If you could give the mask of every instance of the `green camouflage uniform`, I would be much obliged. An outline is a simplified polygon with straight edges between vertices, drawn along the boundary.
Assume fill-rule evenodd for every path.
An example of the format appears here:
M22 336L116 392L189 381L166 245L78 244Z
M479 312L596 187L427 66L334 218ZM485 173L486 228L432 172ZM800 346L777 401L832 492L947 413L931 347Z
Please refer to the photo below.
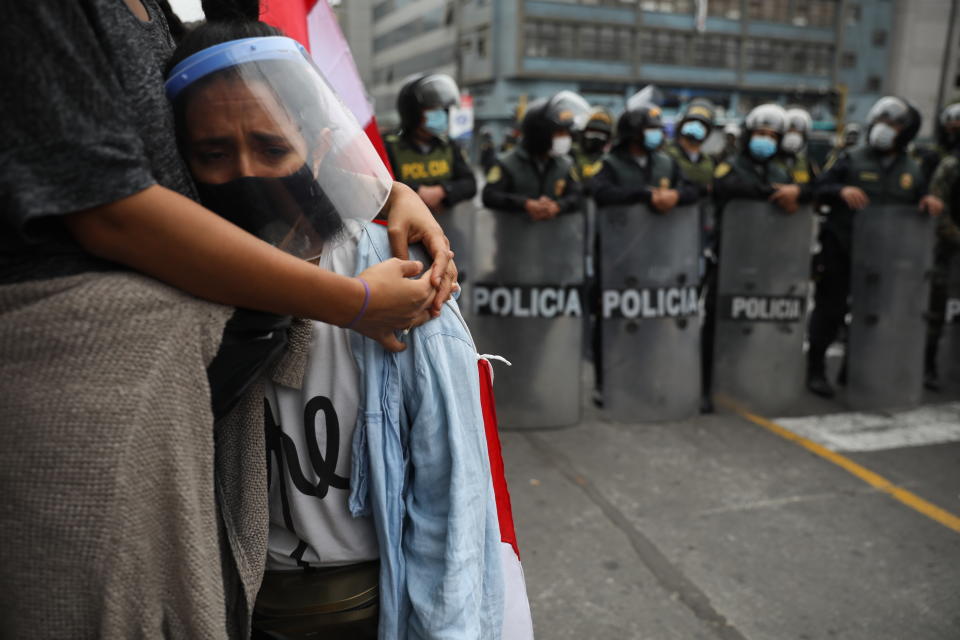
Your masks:
M930 184L929 192L943 201L946 208L937 221L937 238L935 247L933 279L931 283L926 361L928 371L935 371L935 362L937 346L942 333L945 319L947 296L947 282L951 260L960 253L960 157L952 154L944 157L937 167Z

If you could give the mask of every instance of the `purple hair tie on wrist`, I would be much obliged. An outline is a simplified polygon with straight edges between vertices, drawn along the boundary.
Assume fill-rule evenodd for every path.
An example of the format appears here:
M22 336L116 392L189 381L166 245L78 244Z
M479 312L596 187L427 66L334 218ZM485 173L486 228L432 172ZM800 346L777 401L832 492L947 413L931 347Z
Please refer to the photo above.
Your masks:
M358 277L356 279L360 281L363 285L365 290L365 295L364 300L360 309L354 318L343 328L351 329L361 320L368 306L370 298L370 288L365 279Z

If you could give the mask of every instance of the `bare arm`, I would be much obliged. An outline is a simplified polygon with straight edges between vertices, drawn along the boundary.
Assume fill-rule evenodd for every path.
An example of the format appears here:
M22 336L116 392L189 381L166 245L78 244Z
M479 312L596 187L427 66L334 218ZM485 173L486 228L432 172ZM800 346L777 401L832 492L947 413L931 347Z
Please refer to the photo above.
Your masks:
M218 303L314 319L344 327L352 321L363 304L365 292L360 280L331 273L276 249L178 193L156 185L125 199L64 217L68 228L83 248L92 254L128 266L201 298ZM407 280L423 268L418 262L392 260L363 272L371 288L370 302L362 320L353 328L394 350L403 349L391 331L427 321L436 290L428 279Z

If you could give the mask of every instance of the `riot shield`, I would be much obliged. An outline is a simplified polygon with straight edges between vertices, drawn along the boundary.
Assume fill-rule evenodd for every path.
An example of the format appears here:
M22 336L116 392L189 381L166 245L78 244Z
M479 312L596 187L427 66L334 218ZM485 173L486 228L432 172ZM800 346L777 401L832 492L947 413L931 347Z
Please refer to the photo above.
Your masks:
M804 385L804 359L803 346L808 297L813 217L811 207L802 207L792 215L765 201L736 199L725 205L721 230L714 344L713 390L759 411L776 412L785 409L798 400Z
M951 257L947 274L947 297L944 318L943 330L938 352L939 369L945 390L955 395L960 393L960 252Z
M666 213L655 212L645 205L598 208L597 224L600 237L601 331L604 411L613 420L627 422L678 420L690 417L697 412L700 396L699 351L700 320L697 288L699 249L699 212L696 206L678 207Z
M869 206L855 216L851 262L851 320L849 331L847 362L847 402L851 408L869 410L917 405L922 397L923 355L926 330L925 314L929 292L929 276L932 265L933 223L929 216L918 211L916 206L900 205Z
M455 254L455 259L458 270L458 280L462 286L469 278L472 246L474 215L479 206L472 200L467 200L459 203L453 207L444 210L437 214L436 218L448 239L451 247Z
M479 353L500 355L512 362L512 367L496 366L495 389L498 418L504 428L530 428L567 426L579 422L581 413L581 359L585 305L582 288L584 277L584 217L582 213L566 214L549 221L534 222L525 214L479 209L474 216L474 237L471 281L464 291L468 298L471 329Z

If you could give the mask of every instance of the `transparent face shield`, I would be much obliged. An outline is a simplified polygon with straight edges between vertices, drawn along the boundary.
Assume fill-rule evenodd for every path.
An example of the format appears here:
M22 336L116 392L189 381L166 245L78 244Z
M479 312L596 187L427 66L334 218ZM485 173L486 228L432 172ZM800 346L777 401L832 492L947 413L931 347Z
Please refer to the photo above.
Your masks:
M948 106L942 111L940 118L940 125L947 126L955 127L960 126L960 103L956 103Z
M658 105L663 102L663 93L654 85L647 85L629 98L626 103L626 110L628 111L636 109L649 104Z
M764 104L753 109L748 115L745 121L746 128L753 130L762 129L769 129L781 134L785 132L787 118L786 111L780 106L773 104Z
M434 74L424 78L417 83L414 92L420 105L425 109L435 109L440 108L445 109L459 104L459 89L454 81L448 76L441 74Z
M808 133L812 128L812 119L808 112L802 109L794 108L786 110L787 118L787 128L796 130L802 133Z
M899 98L892 96L887 96L879 100L869 111L867 117L867 121L872 124L876 122L883 121L893 124L906 125L909 118L910 107Z
M546 118L558 125L578 131L584 128L590 115L591 108L589 104L583 97L569 90L564 90L554 95L547 103L545 113Z
M311 259L319 255L324 247L351 237L381 210L393 185L387 169L357 121L309 59L304 49L292 39L279 36L236 40L204 49L174 67L166 84L167 95L173 102L179 143L205 206L265 241L296 256Z

